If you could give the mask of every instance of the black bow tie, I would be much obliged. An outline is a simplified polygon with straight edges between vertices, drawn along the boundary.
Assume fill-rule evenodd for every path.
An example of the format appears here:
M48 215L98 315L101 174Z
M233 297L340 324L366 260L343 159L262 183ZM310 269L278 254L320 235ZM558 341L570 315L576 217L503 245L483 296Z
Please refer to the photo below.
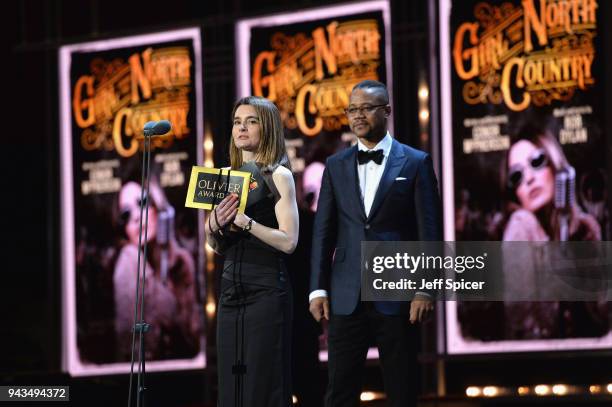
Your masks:
M383 149L378 149L380 150L368 151L358 150L358 162L361 166L361 164L365 164L371 160L375 161L379 166L382 162L384 157Z

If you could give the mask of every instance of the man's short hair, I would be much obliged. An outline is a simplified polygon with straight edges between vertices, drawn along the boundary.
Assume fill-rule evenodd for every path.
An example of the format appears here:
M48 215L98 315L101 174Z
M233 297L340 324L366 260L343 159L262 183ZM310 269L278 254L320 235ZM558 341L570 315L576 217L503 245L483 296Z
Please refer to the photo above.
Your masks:
M382 95L387 103L389 103L389 96L387 88L385 84L381 82L374 80L364 80L354 85L353 91L357 89L374 89Z

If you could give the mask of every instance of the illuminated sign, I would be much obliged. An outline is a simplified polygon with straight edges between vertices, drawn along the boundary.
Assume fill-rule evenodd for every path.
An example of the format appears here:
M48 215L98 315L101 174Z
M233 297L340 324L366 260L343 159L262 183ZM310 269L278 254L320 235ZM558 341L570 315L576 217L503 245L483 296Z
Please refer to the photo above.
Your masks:
M523 0L519 6L507 1L500 5L494 5L489 2L478 3L474 8L475 21L462 22L454 33L452 53L454 73L463 81L463 97L466 103L472 104L489 103L498 104L503 103L512 111L522 111L531 105L542 106L548 105L554 100L566 101L572 98L577 89L584 90L596 83L592 68L595 55L593 40L596 35L598 5L596 0Z
M446 241L559 241L564 239L549 226L559 223L558 216L543 215L558 210L556 206L567 190L567 205L578 217L588 220L593 235L573 233L569 240L610 240L611 225L608 214L611 209L605 197L609 188L605 152L609 149L605 126L606 96L601 85L606 71L601 34L606 29L600 20L598 0L441 0L439 12L440 41L442 168L444 219L444 237ZM605 349L612 345L612 328L607 301L587 302L514 302L511 298L503 302L446 302L445 331L439 338L440 351L455 354ZM532 277L527 267L516 267L504 279L505 288ZM541 186L546 186L551 193L532 206ZM538 165L534 151L542 152L545 164ZM560 181L567 170L571 175L566 178L567 187ZM526 183L524 175L528 166L531 179ZM511 174L518 178L517 184L510 181ZM516 230L524 232L519 238ZM520 259L529 258L527 252Z
M63 46L59 52L59 64L61 143L61 181L63 316L63 369L74 376L125 373L130 371L131 343L135 298L134 291L139 238L143 129L145 122L166 119L172 123L172 132L152 139L147 248L156 255L145 259L147 282L146 304L159 304L145 310L145 321L153 327L147 334L147 369L152 371L202 368L206 365L203 343L204 330L199 311L204 305L204 234L202 213L183 207L191 167L203 162L202 136L203 132L200 37L199 28L179 30Z
M255 95L265 97L277 103L281 110L284 124L289 129L298 128L305 136L315 136L323 130L337 130L348 124L343 110L347 107L350 93L355 84L364 79L380 79L376 70L381 63L381 53L380 44L382 28L375 19L366 19L341 22L333 21L324 26L315 27L308 36L302 33L291 36L286 35L281 31L274 33L270 40L271 50L262 51L258 53L253 63L252 87Z
M192 61L188 47L151 47L142 52L132 54L125 60L120 59L106 60L98 58L91 61L90 73L79 77L73 87L72 102L73 117L81 132L81 145L86 151L99 149L114 150L122 157L130 157L138 151L142 142L137 140L136 136L142 136L142 130L145 122L163 119L171 120L172 130L169 138L153 138L153 147L163 147L172 144L174 138L180 139L188 136L190 131L186 121L190 106L188 96L193 86L191 71Z
M344 147L353 140L344 111L348 104L350 93L355 84L366 79L378 80L386 83L390 93L392 92L390 19L389 2L377 0L337 6L331 6L261 17L239 21L236 25L238 88L238 97L253 95L266 97L278 105L285 128L286 144L294 173L301 174L309 164L309 156L323 157L316 150L326 143L324 155L329 155L334 148ZM298 200L304 195L298 181ZM317 140L323 134L325 141ZM388 121L392 127L392 118Z

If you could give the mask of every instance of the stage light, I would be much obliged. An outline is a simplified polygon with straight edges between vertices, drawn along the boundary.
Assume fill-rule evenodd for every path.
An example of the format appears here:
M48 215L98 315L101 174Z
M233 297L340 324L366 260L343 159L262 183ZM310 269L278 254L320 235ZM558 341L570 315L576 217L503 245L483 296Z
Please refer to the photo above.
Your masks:
M206 312L209 318L212 318L214 315L216 311L216 305L214 301L208 301L206 305Z
M428 88L425 86L421 86L418 92L418 95L420 99L424 99L428 98L429 92L428 93Z
M610 383L607 385L607 389L608 393L611 393L612 395L612 383Z
M550 386L546 385L537 385L534 390L537 396L544 396L550 394L551 391Z
M209 274L215 271L215 264L214 255L215 255L214 251L210 245L206 243L205 247L206 259L206 270Z
M298 402L298 400L296 396L294 395L292 395L292 400L293 404L297 404Z
M482 393L484 396L489 397L494 397L499 395L499 389L495 386L487 386L483 388Z
M566 395L568 392L568 386L561 384L557 384L552 386L552 392L556 395Z
M384 399L384 394L379 392L366 391L361 393L360 398L361 401L370 401Z
M529 387L525 386L519 386L517 390L518 394L522 396L526 395L530 393L530 391Z
M363 401L370 401L374 400L374 394L371 392L362 392L360 396L360 400Z
M469 397L477 397L481 395L481 393L482 393L480 388L475 386L471 386L466 389L466 395Z
M212 139L207 138L204 142L204 150L207 152L212 152L214 144L212 140Z
M429 111L426 109L422 109L421 111L420 109L419 118L423 121L427 121L429 118Z
M590 385L589 388L589 392L592 394L600 394L602 391L602 387L599 385Z

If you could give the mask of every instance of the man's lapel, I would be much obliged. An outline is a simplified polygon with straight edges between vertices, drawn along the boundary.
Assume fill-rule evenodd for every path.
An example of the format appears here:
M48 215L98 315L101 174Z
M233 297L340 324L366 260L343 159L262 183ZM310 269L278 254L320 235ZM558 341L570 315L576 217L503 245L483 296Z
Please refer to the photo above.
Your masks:
M342 161L342 165L343 179L337 181L339 185L345 185L346 195L344 197L344 204L358 203L356 205L352 205L363 219L366 219L364 204L361 195L357 170L357 144L356 146L351 147L347 155L345 155Z
M394 138L391 148L388 160L387 162L373 201L371 209L367 219L372 219L376 212L380 207L385 197L404 164L406 159L406 155L398 142Z

